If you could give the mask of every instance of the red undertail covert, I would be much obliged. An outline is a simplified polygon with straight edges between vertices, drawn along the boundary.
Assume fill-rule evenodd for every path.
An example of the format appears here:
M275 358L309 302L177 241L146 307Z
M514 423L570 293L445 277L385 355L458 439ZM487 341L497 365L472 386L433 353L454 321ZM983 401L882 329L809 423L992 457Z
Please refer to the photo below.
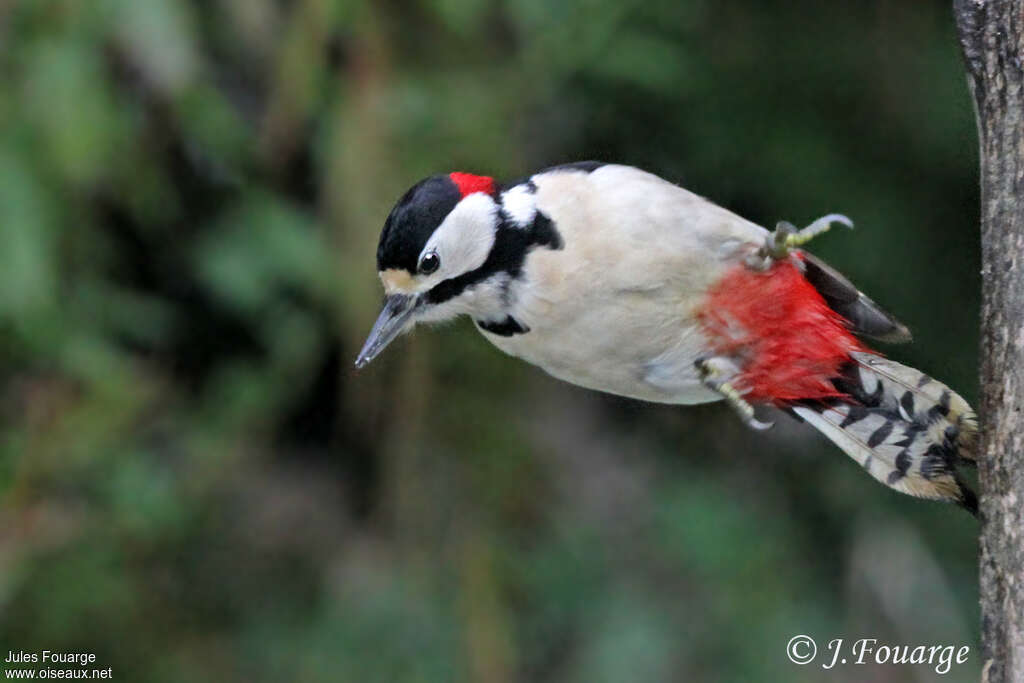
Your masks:
M843 396L830 381L840 375L840 367L850 361L850 352L867 350L851 333L845 320L828 306L824 299L804 276L796 261L791 258L775 263L766 271L758 272L744 265L736 265L713 287L699 314L714 353L738 359L741 369L740 375L732 382L750 401L782 404L803 399L820 399Z

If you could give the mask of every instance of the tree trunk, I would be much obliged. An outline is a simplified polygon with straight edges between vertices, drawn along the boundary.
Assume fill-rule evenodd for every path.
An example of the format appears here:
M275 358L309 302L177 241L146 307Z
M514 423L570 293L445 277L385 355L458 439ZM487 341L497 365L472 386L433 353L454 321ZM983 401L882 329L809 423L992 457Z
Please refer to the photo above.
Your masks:
M992 683L1024 680L1024 199L1024 36L1024 0L954 0L954 9L977 117L980 145L982 269L981 380L979 474L981 494L980 583L983 671L982 680Z

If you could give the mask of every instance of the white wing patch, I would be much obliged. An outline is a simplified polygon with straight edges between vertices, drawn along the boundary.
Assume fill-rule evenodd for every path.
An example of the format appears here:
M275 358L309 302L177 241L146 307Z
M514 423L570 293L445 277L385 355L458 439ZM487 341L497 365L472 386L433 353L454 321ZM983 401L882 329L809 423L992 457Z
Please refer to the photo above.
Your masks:
M514 225L521 228L529 227L533 222L537 211L535 194L528 184L524 183L513 187L502 193L501 200L505 212Z

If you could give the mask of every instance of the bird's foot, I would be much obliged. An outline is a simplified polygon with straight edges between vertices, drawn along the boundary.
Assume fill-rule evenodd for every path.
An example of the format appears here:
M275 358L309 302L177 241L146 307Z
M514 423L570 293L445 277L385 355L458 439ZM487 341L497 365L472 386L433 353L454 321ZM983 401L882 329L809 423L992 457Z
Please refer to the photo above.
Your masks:
M725 368L732 367L732 362L719 358L707 358L696 361L695 365L699 372L702 384L709 389L719 394L747 426L753 429L761 431L774 427L774 422L765 422L757 419L753 406L745 400L740 392L728 382L721 379L723 375L728 374Z
M802 229L798 229L790 223L785 221L778 222L774 231L768 235L763 246L751 254L747 262L750 267L756 270L767 270L774 262L787 258L794 250L807 243L819 235L828 231L833 223L838 223L852 229L853 225L852 220L841 214L829 214L814 221Z

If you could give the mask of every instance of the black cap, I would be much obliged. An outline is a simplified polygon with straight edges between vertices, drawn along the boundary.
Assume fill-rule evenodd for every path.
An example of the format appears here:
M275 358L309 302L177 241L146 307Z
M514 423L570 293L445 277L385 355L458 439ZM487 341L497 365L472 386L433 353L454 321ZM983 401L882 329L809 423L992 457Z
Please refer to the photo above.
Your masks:
M449 175L439 175L426 178L415 185L399 200L388 216L382 232L377 252L378 271L397 268L414 273L417 267L417 258L433 233L462 198L461 192Z

